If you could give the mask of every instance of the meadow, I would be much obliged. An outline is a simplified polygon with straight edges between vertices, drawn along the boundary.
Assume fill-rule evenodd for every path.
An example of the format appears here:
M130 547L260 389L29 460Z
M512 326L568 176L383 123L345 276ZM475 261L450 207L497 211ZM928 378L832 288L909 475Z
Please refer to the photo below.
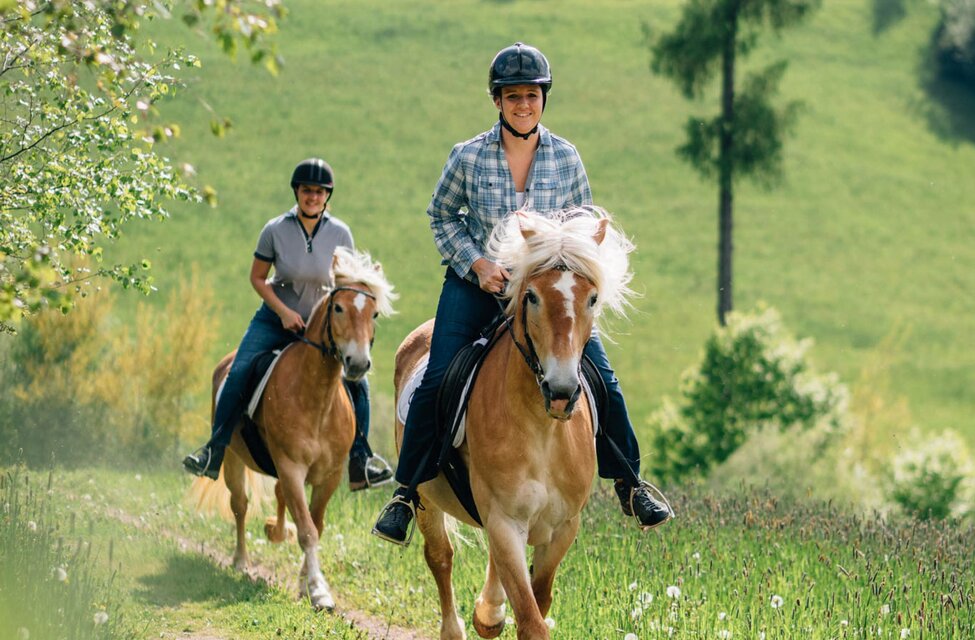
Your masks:
M694 484L672 495L681 515L663 529L643 535L622 520L608 486L599 486L585 512L580 534L557 576L551 619L555 637L596 639L649 638L971 638L975 632L975 577L968 567L975 530L850 515L827 503L789 503L762 489L743 489L741 495L721 498ZM306 601L295 598L299 553L295 544L264 545L261 517L252 518L247 526L251 559L282 579L272 587L216 565L203 550L232 551L232 523L215 516L197 514L184 498L188 480L170 473L141 473L83 470L52 474L48 492L38 491L34 499L51 515L52 535L93 550L95 574L112 573L116 592L110 608L112 622L132 635L112 637L271 638L375 638L339 615L314 614ZM383 502L382 492L351 494L342 487L329 506L320 555L325 573L337 596L340 611L358 610L392 626L415 628L421 638L435 637L439 618L435 586L416 543L405 551L367 534L365 525ZM473 530L460 526L469 543L456 542L454 579L460 614L468 623L483 577L487 551ZM0 518L0 540L9 539L14 528L26 535L26 518L7 514ZM19 473L17 494L25 495L25 473ZM90 627L91 613L82 608L80 614Z
M278 77L227 58L204 36L197 37L174 20L150 25L159 42L183 42L203 57L203 68L187 74L189 86L161 112L182 125L182 137L162 151L194 166L201 182L219 191L219 208L174 207L171 221L132 228L116 247L117 255L151 258L157 279L159 309L178 281L197 268L220 304L212 360L234 347L257 303L246 277L259 228L293 203L286 181L296 161L311 155L325 156L337 171L333 213L351 224L357 243L382 261L401 295L396 318L382 323L376 342L374 388L380 403L391 394L392 355L403 335L434 312L442 271L423 212L451 145L490 127L496 115L485 91L486 66L498 48L518 39L538 45L552 60L555 83L543 122L576 144L587 166L596 201L612 212L637 245L634 261L636 289L643 294L626 320L610 323L610 355L624 385L639 434L664 394L672 394L715 322L716 187L700 180L674 154L688 116L717 110L714 90L701 105L688 102L666 81L650 74L644 27L660 34L678 19L677 2L540 2L339 0L322 3L295 0L277 38L286 65ZM792 332L817 341L810 355L822 371L835 371L855 389L865 365L883 353L891 402L905 400L913 421L925 430L957 429L975 444L975 303L970 291L975 290L975 96L931 76L928 45L938 16L932 3L909 3L900 19L887 19L883 0L827 0L807 24L776 36L767 33L742 68L751 69L782 57L789 61L780 97L805 103L794 137L786 143L784 184L768 193L744 182L735 192L735 305L746 312L762 301L779 309ZM227 137L216 139L208 131L213 112L233 121ZM201 395L210 375L199 371Z

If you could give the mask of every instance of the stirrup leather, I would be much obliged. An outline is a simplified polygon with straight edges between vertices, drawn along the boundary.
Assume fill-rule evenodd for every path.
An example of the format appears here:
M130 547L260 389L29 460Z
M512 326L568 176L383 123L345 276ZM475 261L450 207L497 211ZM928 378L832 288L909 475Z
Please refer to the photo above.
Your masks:
M638 523L641 530L645 531L656 528L665 524L675 517L674 511L669 501L662 491L654 485L646 481L641 479L639 485L631 488L629 499L629 506L631 514L636 518L636 511L634 507L633 501L637 487L645 487L650 491L652 497L666 506L668 510L668 516L662 521L654 525L643 525Z
M414 505L413 501L401 495L395 494L384 507L376 521L382 520L382 519L392 507L398 503L402 503L407 505L412 515L405 540L401 541L388 537L377 529L375 525L372 529L372 534L386 541L405 547L409 546L415 533L417 510L424 510L420 504Z

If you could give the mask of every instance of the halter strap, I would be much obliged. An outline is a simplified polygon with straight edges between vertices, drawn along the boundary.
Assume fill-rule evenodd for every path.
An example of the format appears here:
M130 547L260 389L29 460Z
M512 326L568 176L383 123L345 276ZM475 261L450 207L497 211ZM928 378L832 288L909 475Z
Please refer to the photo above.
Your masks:
M332 326L331 322L334 303L334 294L340 291L353 291L375 300L376 296L370 292L354 287L342 286L333 288L329 293L326 314L324 335L327 337L328 344L322 343L317 343L296 332L291 332L296 336L298 340L320 351L324 357L329 356L333 358L341 364L342 362L332 332Z

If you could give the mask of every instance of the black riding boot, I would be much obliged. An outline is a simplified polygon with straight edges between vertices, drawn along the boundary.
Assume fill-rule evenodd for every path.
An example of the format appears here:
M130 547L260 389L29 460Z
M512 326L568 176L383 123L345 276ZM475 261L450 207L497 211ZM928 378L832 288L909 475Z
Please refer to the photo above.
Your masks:
M407 487L400 487L394 491L393 497L384 508L371 532L382 539L403 546L408 546L411 541L414 528L412 524L417 510L422 510L418 495L409 496Z
M218 477L225 451L223 447L208 444L202 447L192 454L188 455L183 461L183 466L186 471L198 476L204 476L216 480Z
M673 514L668 506L654 498L647 483L642 482L636 487L622 479L617 479L614 483L614 488L619 499L623 513L628 516L634 516L642 528L647 529L656 527L663 524L673 517Z
M349 489L353 492L362 490L385 484L392 480L393 471L382 457L375 455L369 458L362 456L350 457L348 470L349 474Z

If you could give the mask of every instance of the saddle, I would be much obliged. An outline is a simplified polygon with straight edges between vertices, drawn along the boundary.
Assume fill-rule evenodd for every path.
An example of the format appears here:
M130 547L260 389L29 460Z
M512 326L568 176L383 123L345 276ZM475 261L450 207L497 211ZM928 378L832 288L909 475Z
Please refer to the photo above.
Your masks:
M482 363L505 330L505 317L499 314L481 333L479 338L456 354L448 367L438 391L436 420L437 434L441 444L437 464L460 502L475 522L482 524L470 485L469 472L458 449L464 440L460 432L463 427L467 404ZM595 410L597 421L604 413L607 400L606 387L595 366L584 354L580 363L582 379Z
M277 358L282 354L283 350L275 350L262 353L254 358L244 391L243 397L249 399L247 409L242 416L240 434L253 460L264 474L277 478L277 472L266 443L260 432L259 428L252 418L260 401L260 397L266 384ZM348 385L342 384L349 398L350 403L354 404Z

